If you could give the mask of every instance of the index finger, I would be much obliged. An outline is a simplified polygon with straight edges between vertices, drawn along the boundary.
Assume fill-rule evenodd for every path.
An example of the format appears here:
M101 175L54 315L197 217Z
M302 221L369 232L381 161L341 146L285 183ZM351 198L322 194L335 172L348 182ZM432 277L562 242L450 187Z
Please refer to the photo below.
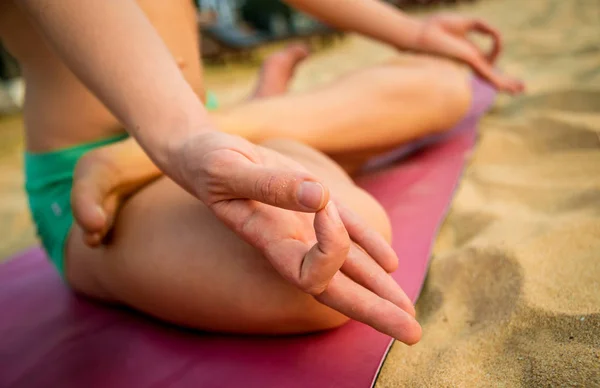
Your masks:
M493 27L485 21L479 20L475 20L471 28L476 31L488 35L492 38L493 44L492 48L486 56L488 60L492 65L494 63L501 52L503 47L503 39L500 31Z
M414 317L416 314L413 303L393 277L373 260L367 256L365 252L353 244L351 247L346 260L340 270L354 281L381 297L393 303Z
M300 268L298 283L302 290L310 294L316 295L324 291L330 280L340 268L346 259L350 248L350 239L345 229L335 205L330 201L325 209L316 213L314 222L314 226L317 242L306 254L303 259Z

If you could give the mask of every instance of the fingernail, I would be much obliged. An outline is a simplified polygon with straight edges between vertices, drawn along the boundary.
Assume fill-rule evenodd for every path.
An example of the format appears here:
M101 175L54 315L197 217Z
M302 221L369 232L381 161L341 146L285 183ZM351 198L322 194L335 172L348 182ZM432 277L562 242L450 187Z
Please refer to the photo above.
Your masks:
M301 184L297 194L299 203L304 206L310 209L315 210L319 210L322 206L323 199L324 195L324 189L322 185L316 182L305 181Z

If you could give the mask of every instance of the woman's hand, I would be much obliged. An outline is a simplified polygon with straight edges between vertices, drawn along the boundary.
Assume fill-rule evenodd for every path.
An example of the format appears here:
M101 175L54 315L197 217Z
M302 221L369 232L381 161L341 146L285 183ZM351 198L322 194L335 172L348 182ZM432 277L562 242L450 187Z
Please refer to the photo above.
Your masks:
M330 196L328 188L298 163L272 150L255 145L239 137L211 131L189 138L174 155L180 171L180 183L209 207L218 218L248 243L260 250L282 277L323 303L349 317L365 323L405 343L414 344L420 339L421 329L414 317L415 311L410 300L388 273L397 268L397 257L387 242L356 215Z
M450 14L438 14L424 20L416 45L416 50L423 52L441 55L456 59L465 63L499 90L515 95L524 92L524 83L516 78L497 73L494 69L495 62L502 50L502 38L500 32L482 20ZM478 33L488 36L492 41L492 47L489 53L484 53L481 48L474 44L467 36L471 33Z

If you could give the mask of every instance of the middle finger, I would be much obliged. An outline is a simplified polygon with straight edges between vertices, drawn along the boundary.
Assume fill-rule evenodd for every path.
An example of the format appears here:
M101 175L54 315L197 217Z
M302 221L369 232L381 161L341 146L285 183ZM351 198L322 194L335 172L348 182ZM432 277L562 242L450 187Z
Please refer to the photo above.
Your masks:
M353 280L371 291L382 298L388 300L405 311L415 318L415 309L413 304L406 294L390 274L389 274L361 249L354 244L352 244L346 260L342 266L341 271Z
M411 345L416 343L420 340L422 333L421 327L415 319L403 310L391 302L381 298L353 281L341 272L338 272L332 279L324 293L314 297L320 302L351 318L364 323L383 333L387 334L404 343Z

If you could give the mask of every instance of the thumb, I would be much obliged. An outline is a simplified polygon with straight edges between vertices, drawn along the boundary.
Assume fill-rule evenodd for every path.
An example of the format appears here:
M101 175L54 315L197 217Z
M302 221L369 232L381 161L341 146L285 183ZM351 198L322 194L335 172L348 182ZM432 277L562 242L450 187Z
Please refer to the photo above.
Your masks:
M503 41L501 33L495 28L483 21L479 20L474 20L471 28L475 31L479 32L483 34L487 34L492 40L492 47L491 51L486 55L487 59L491 64L495 63L503 48Z
M329 201L329 190L315 178L306 172L269 168L255 164L247 164L243 167L238 166L229 176L227 185L230 191L229 195L234 198L250 199L270 205L290 210L305 212L315 212L321 210Z

